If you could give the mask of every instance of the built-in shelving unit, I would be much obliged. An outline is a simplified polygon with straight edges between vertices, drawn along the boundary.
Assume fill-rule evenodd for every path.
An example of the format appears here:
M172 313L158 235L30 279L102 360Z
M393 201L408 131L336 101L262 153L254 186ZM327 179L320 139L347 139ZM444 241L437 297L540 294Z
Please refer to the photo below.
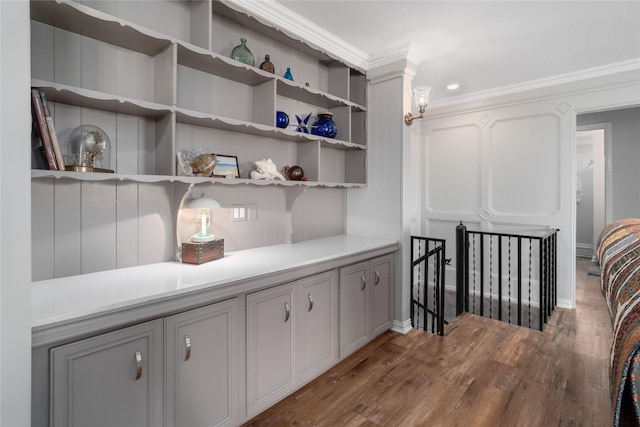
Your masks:
M123 132L119 123L105 126L114 146L109 163L116 173L112 178L98 178L82 173L34 173L33 177L73 178L83 180L123 179L150 182L148 175L158 175L157 181L202 182L177 176L175 153L201 147L216 153L239 154L241 178L248 179L253 161L270 156L279 167L297 164L305 170L308 181L294 185L361 186L366 184L365 156L366 80L364 74L321 52L314 51L302 42L279 35L272 41L265 34L274 35L273 30L234 10L225 2L214 1L133 3L128 6L116 2L82 3L64 0L32 1L32 85L44 91L51 103L73 116L71 121L55 116L66 164L73 164L73 153L69 152L68 135L75 126L103 120L132 121L143 118L145 131L136 135ZM296 131L296 116L316 115L320 111L331 111L339 131L335 140ZM261 37L255 50L256 66L249 66L229 58L231 44L247 33ZM305 83L285 79L257 68L264 51L294 67ZM290 116L290 128L275 128L275 111L284 111ZM237 184L229 180L210 179L214 183ZM287 150L278 149L282 143L291 144ZM120 164L124 156L137 158ZM209 19L203 19L202 12L212 13Z
M293 235L317 237L344 232L344 198L337 190L367 185L366 91L367 83L365 72L250 16L239 2L212 0L166 0L119 2L103 1L41 0L31 1L31 84L46 93L66 165L75 164L69 141L73 129L86 123L100 127L111 141L110 157L98 165L115 173L92 173L44 170L36 149L32 157L32 278L37 281L174 260L180 232L195 225L178 212L181 199L208 191L229 207L237 203L257 206L261 213L243 227L220 214L215 225L226 237L228 251L290 242ZM236 179L186 176L177 168L177 153L201 148L211 153L237 156L240 176ZM271 158L281 172L285 166L299 165L304 171L305 181L257 180L250 177L256 161ZM339 135L332 139L298 131L296 116L308 117L310 126L321 111L331 111ZM231 50L245 37L257 63L252 66L231 59ZM314 231L295 229L296 223L308 228L306 212L322 212L324 225L313 224ZM284 111L290 118L289 128L275 127L276 111ZM275 74L258 68L266 54L270 55ZM295 81L282 78L287 67L291 67Z

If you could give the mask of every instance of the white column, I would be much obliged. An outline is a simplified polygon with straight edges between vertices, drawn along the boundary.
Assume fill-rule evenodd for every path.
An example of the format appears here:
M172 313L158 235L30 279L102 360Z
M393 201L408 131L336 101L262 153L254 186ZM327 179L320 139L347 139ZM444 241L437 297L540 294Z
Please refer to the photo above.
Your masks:
M30 200L30 133L31 123L29 90L30 84L30 33L28 1L0 1L0 380L0 426L30 426L31 386L31 343L30 310L31 259L30 250L31 211Z
M347 193L347 234L374 236L395 239L400 242L401 248L395 257L394 292L394 330L405 331L410 328L410 314L409 305L410 291L409 276L411 224L417 219L418 205L412 183L417 179L412 172L412 140L415 136L413 128L405 125L403 117L410 107L411 95L411 82L417 67L405 58L368 70L369 87L368 98L367 188L349 189Z

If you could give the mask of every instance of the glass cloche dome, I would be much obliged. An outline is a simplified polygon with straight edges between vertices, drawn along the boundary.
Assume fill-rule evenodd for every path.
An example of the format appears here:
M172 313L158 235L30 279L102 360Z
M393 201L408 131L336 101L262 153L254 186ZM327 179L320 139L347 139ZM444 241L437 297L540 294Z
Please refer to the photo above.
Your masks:
M94 125L85 124L77 127L72 132L69 139L70 158L73 159L73 165L66 166L67 170L86 172L113 172L110 168L111 148L111 143L106 133L101 129Z

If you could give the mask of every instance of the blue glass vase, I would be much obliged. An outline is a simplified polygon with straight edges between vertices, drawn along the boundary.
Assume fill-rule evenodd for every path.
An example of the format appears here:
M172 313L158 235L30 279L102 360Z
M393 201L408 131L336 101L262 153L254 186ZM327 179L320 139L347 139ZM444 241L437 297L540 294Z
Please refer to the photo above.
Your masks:
M279 128L286 128L289 124L289 118L287 114L281 111L277 111L276 114L276 126Z
M335 123L332 118L333 113L329 112L319 112L318 115L318 119L312 126L311 132L312 134L328 138L335 138L337 134L337 128Z

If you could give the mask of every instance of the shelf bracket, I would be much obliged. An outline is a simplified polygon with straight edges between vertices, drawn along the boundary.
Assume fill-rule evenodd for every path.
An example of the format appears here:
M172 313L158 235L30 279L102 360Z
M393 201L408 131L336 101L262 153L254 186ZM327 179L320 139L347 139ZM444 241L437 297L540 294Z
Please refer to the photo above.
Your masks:
M301 185L299 186L291 187L287 189L286 198L286 243L292 243L294 231L293 229L292 214L293 207L299 196L305 192L306 192L309 187Z

